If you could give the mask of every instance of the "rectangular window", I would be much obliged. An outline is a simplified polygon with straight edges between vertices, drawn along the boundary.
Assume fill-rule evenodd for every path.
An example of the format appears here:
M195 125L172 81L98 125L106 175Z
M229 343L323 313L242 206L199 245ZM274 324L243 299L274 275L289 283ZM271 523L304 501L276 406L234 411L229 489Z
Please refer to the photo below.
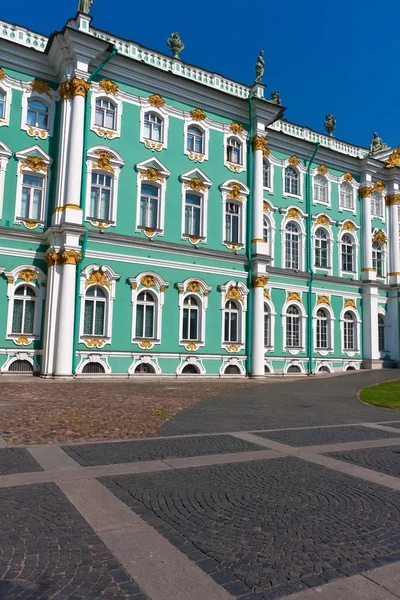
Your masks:
M139 226L152 229L158 229L159 196L159 188L149 184L142 184L141 190L140 209Z
M344 321L344 349L347 350L354 350L355 348L354 329L354 323L351 321Z
M154 338L153 326L154 328L154 306L148 305L138 304L137 308L136 319L136 338Z
M111 176L99 173L92 173L91 194L90 198L89 217L107 221L110 220L110 213L112 189L113 180Z
M5 118L5 102L6 98L5 93L0 90L0 120L6 119Z
M270 317L268 313L264 313L264 346L266 347L270 346Z
M286 347L300 347L300 321L299 317L294 317L288 316L286 324Z
M378 217L382 217L382 202L381 197L378 196L374 194L372 194L371 199L371 215L374 216Z
M194 194L187 193L185 200L185 230L183 234L198 237L202 235L201 227L202 215L202 198Z
M225 211L225 239L224 241L232 243L240 243L240 233L241 207L236 203L230 202L226 202Z
M44 185L44 181L43 177L29 174L24 174L22 183L21 204L19 217L33 220L40 221L42 216L43 191Z

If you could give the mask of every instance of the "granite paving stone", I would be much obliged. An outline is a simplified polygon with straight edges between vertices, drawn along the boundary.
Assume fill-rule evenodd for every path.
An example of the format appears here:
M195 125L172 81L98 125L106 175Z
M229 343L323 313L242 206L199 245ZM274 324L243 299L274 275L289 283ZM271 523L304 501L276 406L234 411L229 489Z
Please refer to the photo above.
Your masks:
M265 450L261 446L227 435L189 437L169 439L152 439L144 441L116 442L89 444L84 444L62 447L65 452L82 466L93 466L124 463L171 458L179 458L250 451Z
M36 460L31 455L26 449L20 448L2 448L0 451L0 475L8 475L12 474L34 472L43 470Z
M334 579L354 574L400 559L400 493L293 457L205 467L192 469L101 478L102 482L135 512L192 560L235 597L269 600L323 584Z
M52 599L85 600L111 599L126 600L147 600L147 597L119 564L86 522L54 483L49 484L35 485L0 490L0 540L0 597L9 600L48 600Z
M372 448L368 448L356 450L336 452L327 454L329 456L389 475L400 477L400 445L398 446Z
M344 427L326 427L311 429L285 430L264 432L256 431L252 432L258 436L296 447L348 442L391 438L396 437L396 433L387 431L360 426L346 426Z
M391 427L400 429L400 422L385 422L383 423L378 423L381 425L389 426Z

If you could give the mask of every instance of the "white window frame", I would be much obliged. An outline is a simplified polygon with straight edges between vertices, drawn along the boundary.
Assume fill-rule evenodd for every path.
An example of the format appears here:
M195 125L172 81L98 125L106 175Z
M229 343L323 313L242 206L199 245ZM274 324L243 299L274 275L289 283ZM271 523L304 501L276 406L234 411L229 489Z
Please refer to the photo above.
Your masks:
M0 80L0 90L5 94L5 98L4 115L2 119L0 117L0 127L9 126L10 122L10 117L12 101L12 94L13 90L10 78L6 74L5 77Z
M96 347L98 348L111 343L112 337L112 330L113 308L116 291L116 282L122 276L114 272L112 268L106 265L100 266L96 264L90 264L81 271L80 278L80 310L79 333L79 342L85 344L88 348L92 348L94 338L99 343ZM106 296L106 304L105 315L104 332L104 336L92 335L88 335L84 334L84 320L86 293L92 286L99 286L104 292ZM101 272L104 276L104 284L97 281L90 282L90 276L95 272Z
M213 182L199 169L194 169L180 176L182 184L181 195L182 193L182 200L181 204L182 208L181 215L181 239L189 240L192 244L203 243L207 242L208 209L208 203L209 189ZM192 193L201 197L202 201L200 232L199 237L187 235L185 231L185 211L186 193ZM191 182L198 179L202 180L200 185L203 189L197 190L195 185Z
M7 290L8 304L6 334L6 339L13 340L16 345L25 345L27 339L29 344L35 340L39 340L41 336L41 331L43 308L45 298L46 290L45 286L47 279L42 270L32 265L21 265L10 271L3 271L7 279ZM15 290L22 285L26 285L30 287L34 290L36 296L34 317L33 334L12 333L12 325L15 299L19 299L15 295ZM34 273L31 278L25 276L26 272Z
M276 313L274 305L270 299L264 297L264 316L265 314L265 306L267 306L269 311L270 319L269 341L269 345L265 345L265 338L264 341L264 352L273 352L275 344L275 321Z
M334 240L332 231L330 226L327 226L320 223L315 222L313 226L312 233L312 253L313 269L325 272L332 276L333 268L333 246ZM327 235L327 249L328 265L325 267L316 265L316 232L320 229L325 231Z
M318 168L311 171L312 181L312 204L315 205L319 204L327 208L331 208L331 193L333 177L329 173L323 174L318 172ZM315 181L317 177L321 177L325 180L327 188L327 202L323 202L315 198Z
M274 175L274 163L270 160L269 156L268 158L264 157L263 160L263 189L270 193L273 193L273 189L274 187L273 183ZM264 183L264 168L265 164L268 164L269 168L269 186L265 186Z
M356 182L353 177L350 181L342 177L339 178L338 187L338 212L349 212L355 216L357 213L357 197L358 199L357 191L361 185ZM341 187L343 183L347 183L351 186L353 193L353 205L352 209L341 206Z
M44 140L53 136L56 103L56 101L59 97L57 92L50 89L46 92L40 94L32 89L29 83L23 85L21 120L21 129L26 132L29 136ZM27 124L28 102L31 100L36 100L40 101L48 107L48 115L47 128L34 127Z
M385 349L382 351L379 350L379 328L378 333L377 345L379 354L381 358L385 357L387 354L391 355L391 326L390 317L387 311L380 305L378 305L378 313L377 317L382 317L384 321L384 335Z
M354 276L354 278L358 278L359 268L359 262L358 264L359 256L359 245L357 231L360 228L355 226L353 231L346 230L341 228L338 235L338 261L339 275L343 277L344 276ZM354 248L353 255L355 271L346 271L342 269L342 238L344 234L349 234L353 238L354 244Z
M136 277L127 279L131 285L132 321L131 341L135 344L142 344L146 339L152 346L161 344L162 334L162 316L166 290L169 286L170 282L166 281L157 273L153 271L145 271L138 274ZM136 337L137 302L139 294L144 291L151 292L156 302L154 314L155 323L154 330L154 337L150 339ZM154 285L149 286L150 278L154 280Z
M313 347L314 351L323 356L327 356L329 354L334 352L334 326L335 318L334 313L330 305L326 304L318 304L314 307L313 314ZM317 347L317 314L320 309L322 309L328 314L327 323L327 330L328 344L327 348L321 348Z
M241 181L234 178L223 183L220 187L222 198L222 244L226 246L229 249L237 249L245 247L246 233L246 223L247 199L249 192L249 188ZM232 202L241 206L239 237L240 242L236 243L230 242L226 240L225 214L226 206L226 202ZM231 186L239 186L240 196L236 199L229 197L236 188Z
M376 242L372 239L372 265L374 261L374 250L373 245L376 243L380 246L381 251L382 255L382 275L378 275L377 269L376 272L376 277L379 279L385 279L387 275L387 247L386 249L387 244L382 244L378 242Z
M221 293L221 306L221 347L231 352L231 346L237 347L237 352L245 347L246 318L247 306L247 298L249 290L243 282L239 282L231 280L225 284L218 287ZM231 299L234 299L241 308L241 313L239 317L239 336L240 342L224 342L224 319L226 302ZM233 297L231 290L233 287L235 291L235 295Z
M96 84L92 84L93 87L96 86L97 90L92 92L91 97L90 130L94 131L98 136L109 140L119 138L121 135L121 127L123 107L123 103L121 99L119 89L115 94L109 93L108 95L105 91L101 90L98 83ZM115 129L111 129L103 128L95 124L96 105L96 101L102 99L107 100L115 105Z
M300 161L297 165L293 165L289 163L289 158L283 162L282 167L282 197L287 198L295 198L302 202L304 201L303 195L304 183L304 177L306 170L303 164ZM299 187L299 194L293 194L285 191L285 176L287 167L291 167L297 172L299 177L298 181Z
M298 226L299 232L299 267L296 271L303 271L305 263L305 248L306 232L304 226L303 220L306 215L300 209L296 208L301 218L297 219L290 217L286 216L290 208L282 210L282 212L285 216L281 223L281 264L282 268L287 268L285 267L286 255L286 240L285 236L286 230L286 226L291 222Z
M84 219L96 227L106 228L116 225L119 180L120 170L124 163L122 157L115 151L105 146L96 146L89 149L87 153L86 170L87 168L86 187L85 214ZM110 219L106 220L102 220L90 216L90 205L92 178L92 172L94 172L113 177L110 199ZM109 153L109 166L111 170L105 169L98 166L99 157L99 153L104 151Z
M46 221L48 209L48 196L50 184L50 168L52 160L49 155L45 152L37 145L36 145L14 154L18 160L17 175L17 183L14 222L16 224L22 223L28 229L34 229L37 227L44 228ZM21 218L21 208L22 196L23 174L39 176L43 178L43 188L41 214L39 220ZM26 163L29 157L39 157L43 162L43 168L37 169L30 168Z
M292 355L296 355L300 353L305 351L306 335L306 325L307 315L304 308L303 304L295 300L289 300L291 301L286 301L282 309L282 316L283 342L283 352L288 352ZM286 344L286 334L287 322L286 318L288 317L287 311L290 306L295 306L299 309L300 327L300 347L288 347Z
M140 140L145 146L145 147L154 151L160 151L168 147L168 140L169 120L168 113L165 107L159 108L153 106L146 100L145 104L141 106L140 117ZM158 116L162 121L162 139L160 142L148 139L145 135L145 114L152 113Z
M3 206L4 200L5 182L5 178L7 167L8 161L12 154L11 150L2 142L0 142L0 221L2 218Z
M223 149L224 155L224 164L229 170L233 172L240 173L246 171L247 159L247 146L246 139L247 133L244 129L241 135L235 134L231 131L225 132L224 137L224 145ZM241 164L233 163L227 160L227 152L228 142L231 138L241 144Z
M379 219L382 221L386 220L385 219L385 198L381 191L375 190L371 195L370 199L371 217L373 219ZM381 210L379 215L373 212L372 205L373 207L373 200L375 200L378 199L380 203Z
M340 314L340 328L341 350L342 355L352 357L360 353L361 345L361 320L359 315L358 310L348 306L343 308ZM354 317L355 329L355 336L356 348L353 350L345 350L344 345L344 316L346 312L352 313Z
M274 265L275 253L275 238L276 228L274 214L277 208L268 200L264 200L263 220L266 219L269 225L268 228L268 232L269 236L267 244L267 253L270 257L272 266ZM264 231L264 225L263 228Z
M204 347L206 342L206 313L208 305L208 296L212 288L203 279L191 277L182 282L177 283L178 293L179 319L179 345L186 347L193 344L197 347ZM192 342L187 340L183 340L183 320L184 300L189 296L195 296L198 301L199 311L199 321L198 328L200 339Z
M209 146L210 132L209 128L204 121L200 122L192 119L186 119L184 125L184 154L188 156L190 160L201 163L209 159ZM195 127L201 131L203 135L203 153L197 153L197 152L188 150L188 129L191 127Z
M148 237L152 237L155 235L164 236L165 212L166 192L167 180L171 172L156 158L150 158L136 165L136 169L138 173L136 184L137 188L136 201L136 212L135 233L143 233ZM160 191L158 218L158 226L155 230L147 228L143 228L140 224L140 209L141 187L142 182L159 187ZM147 172L149 168L158 170L160 180L155 181L147 177Z

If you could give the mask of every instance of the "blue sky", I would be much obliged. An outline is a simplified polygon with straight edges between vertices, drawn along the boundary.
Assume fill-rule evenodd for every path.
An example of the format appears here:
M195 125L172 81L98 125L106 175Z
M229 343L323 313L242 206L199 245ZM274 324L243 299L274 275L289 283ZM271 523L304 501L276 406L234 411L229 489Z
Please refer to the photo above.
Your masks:
M400 3L396 0L381 2L374 0L340 0L325 2L320 0L273 2L266 0L255 0L251 3L238 0L205 0L191 4L186 0L139 2L132 0L115 0L111 3L107 0L94 0L91 11L93 26L163 52L169 52L165 42L171 31L178 31L186 47L180 58L188 62L247 84L254 80L254 66L259 50L264 48L266 65L264 81L267 85L266 96L279 89L288 120L322 132L326 113L333 112L337 122L335 137L367 147L375 130L389 146L400 145L400 75L398 65L398 24L400 20ZM27 0L3 3L0 18L46 34L59 29L76 13L78 0L41 0L40 5Z

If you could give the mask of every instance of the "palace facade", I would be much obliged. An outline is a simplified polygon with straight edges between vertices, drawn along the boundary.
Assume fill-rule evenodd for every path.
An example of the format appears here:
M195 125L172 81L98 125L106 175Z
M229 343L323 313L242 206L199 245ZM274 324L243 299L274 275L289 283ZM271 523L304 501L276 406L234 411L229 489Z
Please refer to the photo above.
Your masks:
M335 372L365 368L399 367L399 303L400 269L399 244L400 151L381 147L372 152L286 121L278 99L265 100L263 83L249 87L95 29L88 15L80 13L49 38L1 21L0 108L0 334L0 372L29 372L58 377L104 374L135 377L142 374L225 376Z

